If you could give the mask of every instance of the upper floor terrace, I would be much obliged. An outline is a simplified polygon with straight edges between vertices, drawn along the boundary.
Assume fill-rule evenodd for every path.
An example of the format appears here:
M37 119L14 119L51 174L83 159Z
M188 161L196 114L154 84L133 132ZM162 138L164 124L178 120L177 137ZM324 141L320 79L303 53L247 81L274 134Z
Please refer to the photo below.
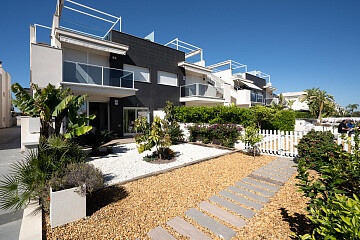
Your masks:
M129 48L125 45L109 41L108 38L109 32L118 26L121 32L121 17L116 17L98 10L70 0L58 0L55 14L54 14L51 27L35 24L30 27L30 58L31 82L43 87L50 83L57 86L63 85L71 88L74 93L81 94L86 93L101 97L124 97L134 95L137 90L134 87L134 72L119 69L109 68L110 53L125 55ZM99 23L102 28L97 28L97 30L102 29L106 24L111 27L99 34L94 33L90 31L86 31L87 27L80 21L85 21L88 25ZM89 29L94 29L95 24ZM71 16L76 13L76 17Z

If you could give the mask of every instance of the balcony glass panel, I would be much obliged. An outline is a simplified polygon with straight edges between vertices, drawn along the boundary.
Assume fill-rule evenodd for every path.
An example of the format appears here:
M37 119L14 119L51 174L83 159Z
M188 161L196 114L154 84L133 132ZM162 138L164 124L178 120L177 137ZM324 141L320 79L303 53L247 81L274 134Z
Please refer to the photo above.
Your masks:
M204 84L194 83L196 84L191 84L183 86L181 86L181 97L198 96L206 97L223 98L223 94L221 90L213 86Z
M134 73L130 71L126 71L124 70L91 65L87 64L65 61L64 60L63 67L63 82L69 82L87 84L93 84L98 85L118 87L127 88L134 88Z

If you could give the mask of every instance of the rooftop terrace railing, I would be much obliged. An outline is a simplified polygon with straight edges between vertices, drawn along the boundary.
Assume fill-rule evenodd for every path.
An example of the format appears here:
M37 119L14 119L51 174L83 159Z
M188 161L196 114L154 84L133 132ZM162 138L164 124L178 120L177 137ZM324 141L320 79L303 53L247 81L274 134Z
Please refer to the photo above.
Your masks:
M63 61L63 81L66 82L84 84L90 84L97 85L114 87L127 88L134 89L134 74L132 71L128 71L120 69L111 68L81 63L69 61Z

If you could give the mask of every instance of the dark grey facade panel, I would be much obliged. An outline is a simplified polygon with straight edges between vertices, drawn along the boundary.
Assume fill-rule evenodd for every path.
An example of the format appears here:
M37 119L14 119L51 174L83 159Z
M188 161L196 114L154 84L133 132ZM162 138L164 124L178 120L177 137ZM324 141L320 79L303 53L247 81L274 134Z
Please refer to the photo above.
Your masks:
M135 82L135 88L138 90L135 96L123 98L111 98L110 103L110 129L123 137L123 107L144 107L149 109L150 113L154 110L165 108L166 101L171 101L177 106L181 105L180 101L180 86L185 84L184 78L185 72L184 68L178 67L178 63L185 60L185 53L147 40L140 38L116 31L112 31L110 38L111 41L127 45L129 49L125 55L110 54L110 67L113 68L123 69L124 64L132 65L149 69L150 75L150 83L139 82ZM158 84L158 71L162 71L176 74L178 79L178 86L169 86ZM150 121L154 117L150 114ZM116 101L118 105L115 105L115 99Z

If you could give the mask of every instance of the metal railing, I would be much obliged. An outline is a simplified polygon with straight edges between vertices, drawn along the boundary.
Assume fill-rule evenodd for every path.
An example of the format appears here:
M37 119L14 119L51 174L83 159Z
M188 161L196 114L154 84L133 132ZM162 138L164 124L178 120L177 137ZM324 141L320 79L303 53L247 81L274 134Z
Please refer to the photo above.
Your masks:
M66 82L85 84L92 84L104 86L108 86L134 89L134 74L132 71L128 71L120 69L111 68L81 63L69 61L63 61L63 81Z
M263 103L263 96L262 94L258 94L253 92L251 92L250 99L251 102L259 103Z
M222 88L218 88L211 85L203 84L199 83L195 83L193 84L185 85L180 87L180 96L183 97L189 97L193 96L202 97L223 98L223 90Z

